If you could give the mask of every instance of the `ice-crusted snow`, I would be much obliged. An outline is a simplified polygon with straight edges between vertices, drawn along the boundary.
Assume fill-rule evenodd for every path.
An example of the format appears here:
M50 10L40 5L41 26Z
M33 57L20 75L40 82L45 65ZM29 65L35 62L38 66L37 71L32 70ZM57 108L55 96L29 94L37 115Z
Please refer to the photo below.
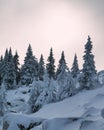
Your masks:
M8 120L6 121L10 122L10 128L9 126L8 130L19 130L17 126L17 124L21 123L26 126L28 126L30 122L34 121L38 121L42 120L42 124L31 129L32 130L76 130L104 130L104 121L103 117L104 103L104 86L100 87L102 88L98 88L93 90L84 90L75 95L64 100L59 102L53 103L48 104L43 106L39 111L33 114L28 115L24 114L22 114L24 109L24 105L27 101L29 97L29 87L25 88L20 88L17 90L12 90L7 92L8 102L9 102L13 105L15 101L15 105L17 106L13 106L13 110L17 112L21 111L21 115L20 113L10 114L5 115L4 120ZM22 99L22 103L19 102L18 103L18 99Z

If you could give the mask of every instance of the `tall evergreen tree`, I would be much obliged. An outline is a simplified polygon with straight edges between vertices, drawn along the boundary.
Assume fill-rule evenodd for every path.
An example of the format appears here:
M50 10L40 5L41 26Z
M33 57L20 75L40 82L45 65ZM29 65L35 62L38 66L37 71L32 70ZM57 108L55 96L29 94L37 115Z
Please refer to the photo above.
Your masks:
M8 68L7 66L8 62L8 56L9 54L8 49L6 49L3 61L2 61L0 69L1 77L1 83L5 82L3 81L6 75Z
M38 63L36 57L35 59L35 55L34 57L33 54L32 49L30 43L27 50L26 56L24 60L24 63L21 69L21 84L26 85L28 85L32 83L35 76L36 79L38 76Z
M19 57L17 52L16 50L14 57L13 57L15 69L16 77L16 84L18 84L20 80L20 70L19 65L20 65L19 61Z
M16 84L16 76L14 63L13 58L12 52L11 47L7 56L7 51L4 59L4 68L5 70L3 75L4 75L3 79L3 83L6 87L8 89L12 89Z
M8 75L7 79L8 85L9 88L7 89L9 89L13 88L16 84L16 78L15 67L13 57L11 48L10 48L8 56L8 70L7 74L8 72L7 76Z
M73 93L74 85L73 84L73 80L71 76L70 72L68 68L65 60L64 51L63 51L61 55L61 59L60 57L58 68L57 71L56 75L57 73L57 81L60 87L59 86L59 90L57 96L58 100L61 100L72 95Z
M56 74L56 78L60 73L64 72L62 73L67 72L68 72L68 69L65 59L64 51L62 51L61 57L59 61L59 63Z
M83 75L82 82L82 87L87 88L85 89L90 89L94 87L94 81L93 83L94 77L96 74L95 64L94 59L94 55L92 53L92 45L93 47L92 42L90 36L88 36L88 40L86 44L85 45L85 55L83 56L84 62L82 71Z
M67 66L65 58L64 51L63 51L61 55L61 57L59 61L59 63L56 74L57 80L61 86L63 84L65 79L68 75L69 70Z
M71 70L72 77L75 78L78 76L79 72L79 68L78 64L77 55L75 53L74 59Z
M55 67L54 63L55 65L55 60L53 56L53 51L51 47L50 52L50 54L47 60L48 62L46 66L47 72L49 76L50 80L51 78L55 79Z
M42 54L39 61L38 74L39 80L43 80L43 77L45 72L45 68L43 55Z
M2 67L2 76L3 78L6 70L6 69L8 61L8 57L9 53L8 49L6 49L3 62Z

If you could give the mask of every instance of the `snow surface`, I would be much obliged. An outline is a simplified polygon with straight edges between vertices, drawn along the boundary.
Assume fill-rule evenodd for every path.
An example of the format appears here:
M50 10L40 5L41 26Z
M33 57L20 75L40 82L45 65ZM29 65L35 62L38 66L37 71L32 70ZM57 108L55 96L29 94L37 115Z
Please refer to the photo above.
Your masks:
M25 128L28 128L29 124L32 123L42 122L44 119L35 118L27 115L20 114L16 114L12 113L13 114L10 113L6 115L3 120L8 122L10 125L8 129L9 130L19 130L19 126L18 128L17 124L21 124L25 126Z
M30 88L25 86L23 86L15 90L8 90L7 93L6 98L8 103L10 103L9 107L7 107L11 110L10 111L18 113L24 113L28 110L25 109L28 109L27 106L28 108L27 103L27 102L30 96Z
M50 104L43 106L44 107L37 112L38 113L33 114L33 116L38 117L40 117L50 119L60 117L60 118L67 117L80 117L87 111L91 108L94 107L92 108L96 109L96 113L97 112L95 115L96 117L97 113L99 113L102 108L104 108L104 90L103 86L102 88L94 90L87 91L87 90L81 92L77 94L76 95L64 100L60 102Z
M24 88L20 88L17 90L11 90L7 92L7 96L8 102L10 102L12 106L11 106L16 113L14 114L12 113L5 115L4 120L10 123L10 128L9 126L8 130L19 130L17 126L17 124L19 124L21 123L27 127L31 122L42 122L40 125L33 128L31 130L76 130L104 130L104 118L103 120L104 115L100 114L103 113L102 110L104 111L104 87L98 88L94 90L84 90L73 96L62 101L45 105L37 112L33 114L28 115L24 114L24 106L28 100L29 96L29 87L25 88L24 86Z

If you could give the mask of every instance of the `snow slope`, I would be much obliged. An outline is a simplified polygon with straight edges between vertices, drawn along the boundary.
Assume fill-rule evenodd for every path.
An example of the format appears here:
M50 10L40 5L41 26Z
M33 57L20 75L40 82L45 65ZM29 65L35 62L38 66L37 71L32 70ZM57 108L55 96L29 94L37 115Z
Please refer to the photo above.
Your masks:
M8 130L19 130L16 124L17 124L21 123L25 125L25 122L28 126L30 122L31 121L36 121L37 119L42 120L42 124L31 129L32 130L74 130L104 130L104 118L103 120L104 115L101 114L104 108L104 87L103 87L93 90L84 90L80 92L74 96L71 97L62 101L55 103L48 104L43 106L39 111L35 113L30 115L18 114L13 114L5 115L4 120L10 122L10 128L9 126ZM24 90L19 89L19 91L13 95L14 91L12 91L6 95L9 98L9 94L14 96L14 98L13 98L8 99L9 102L10 100L12 105L14 99L14 101L17 101L18 97L22 98L24 100L23 104L20 104L20 106L24 105L27 100L29 96L29 93L21 94L22 93L20 92ZM21 109L14 109L18 111ZM30 120L30 121L27 120L31 119ZM21 112L23 111L22 109Z
M86 112L91 111L91 115L92 113L94 116L94 112L96 117L100 116L100 112L103 107L104 109L104 89L103 87L98 89L88 91L86 90L83 91L77 94L76 95L64 100L60 102L55 103L46 105L36 113L32 116L39 117L50 119L60 117L60 118L67 117L80 117L86 113ZM95 111L96 109L96 113Z

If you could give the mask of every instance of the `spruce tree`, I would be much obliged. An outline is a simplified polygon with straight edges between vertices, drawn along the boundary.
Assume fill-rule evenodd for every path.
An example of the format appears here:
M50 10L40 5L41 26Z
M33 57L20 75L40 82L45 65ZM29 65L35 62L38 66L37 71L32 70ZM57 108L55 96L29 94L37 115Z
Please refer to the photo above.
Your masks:
M5 85L6 89L13 89L11 88L15 87L16 83L16 76L14 63L13 58L11 47L8 53L6 49L6 51L4 59L4 65L3 63L4 68L3 75L3 84Z
M7 65L8 69L7 74L7 79L8 89L12 89L11 88L15 87L16 83L16 75L14 62L11 48L10 49L8 55L8 61Z
M65 59L64 51L62 51L61 57L59 61L59 63L56 74L56 78L60 73L68 72L68 69Z
M73 78L77 78L77 77L79 73L79 68L78 64L77 55L75 53L74 59L71 70L71 73Z
M20 70L19 65L20 65L19 61L19 57L17 51L16 51L14 56L13 59L15 68L16 78L16 84L18 84L20 80Z
M45 68L43 55L42 54L39 61L38 74L39 80L43 80L43 77L45 72Z
M8 63L8 56L9 54L8 49L6 49L3 61L2 61L0 69L1 77L1 83L3 83L5 78L7 74L8 66L7 67Z
M46 66L47 72L49 76L50 80L51 78L55 79L55 67L54 63L55 65L55 60L53 56L53 51L51 47L50 52L50 54L47 60L48 62Z
M32 83L35 76L36 79L38 76L38 63L36 57L35 59L35 55L34 57L33 54L32 49L30 44L29 44L26 55L24 61L24 63L21 69L21 84L24 85L28 85Z
M61 53L61 58L60 58L58 67L56 73L56 77L58 78L56 78L58 82L62 82L61 83L64 82L65 77L66 78L69 71L68 67L67 66L65 58L64 51ZM60 85L61 85L62 84L60 84Z
M6 49L3 62L2 67L2 73L1 71L2 75L2 79L4 77L7 67L8 60L8 56L9 54L8 49Z
M94 81L93 81L96 74L95 64L94 59L94 55L92 53L92 45L93 47L92 42L90 36L88 36L88 40L86 44L85 45L85 55L83 57L84 62L82 71L83 75L82 80L82 87L87 88L85 89L90 89L94 87Z
M71 76L70 72L67 66L64 54L64 50L61 55L61 59L60 57L58 68L57 71L56 75L57 73L57 80L59 87L60 85L57 96L58 100L63 100L63 99L68 97L72 95L73 92L72 91L74 86L73 85L73 80Z

